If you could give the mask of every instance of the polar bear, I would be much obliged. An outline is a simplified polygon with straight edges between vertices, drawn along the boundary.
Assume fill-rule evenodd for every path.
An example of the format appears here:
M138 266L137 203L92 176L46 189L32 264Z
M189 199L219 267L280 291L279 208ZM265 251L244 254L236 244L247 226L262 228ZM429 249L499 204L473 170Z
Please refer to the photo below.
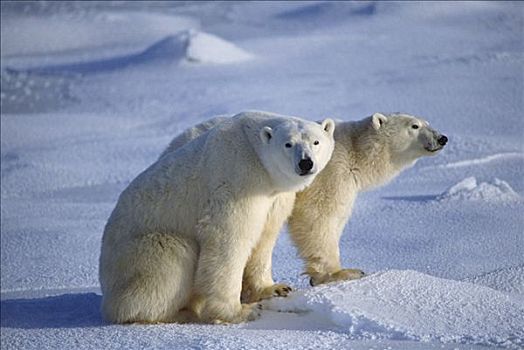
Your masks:
M365 274L359 269L342 269L340 264L339 241L344 227L351 216L353 204L359 192L375 188L390 181L404 170L414 165L420 157L436 155L447 143L447 137L430 127L427 121L411 115L398 113L386 115L381 113L375 113L370 117L357 121L340 122L336 124L335 140L336 144L331 160L312 185L297 194L293 211L288 221L289 231L293 240L306 264L306 274L310 276L310 285L316 285L334 281L360 278Z
M398 113L390 114L375 113L371 116L359 121L340 122L336 124L335 139L336 143L332 158L326 167L305 190L297 193L293 208L288 221L289 231L301 257L305 260L306 274L310 276L311 286L339 280L361 278L365 274L359 269L342 269L340 264L339 241L344 227L351 216L353 204L359 192L383 185L412 165L421 157L435 155L444 147L448 140L446 136L431 128L426 121L411 115ZM170 147L176 148L227 119L223 117L219 117L198 125L186 131L173 141ZM263 267L271 266L271 252L265 254L266 262L257 261ZM275 289L278 295L286 295L289 289L280 290ZM241 293L251 293L249 288L253 283L245 283L248 288ZM266 230L281 229L276 225ZM266 235L271 236L276 234L267 232ZM258 298L268 296L258 294ZM256 297L247 300L257 301Z
M246 303L252 303L275 296L285 296L291 291L291 287L282 283L274 283L272 276L272 252L280 230L291 214L295 198L295 192L283 192L277 195L269 211L265 225L258 243L253 250L245 266L242 282L242 287L241 300ZM189 128L173 139L169 145L160 156L159 159L170 154L202 134L207 132L224 121L231 119L231 116L225 115L221 115Z
M176 150L164 155L130 183L120 196L105 228L101 249L99 275L103 295L102 312L107 320L117 323L141 322L145 323L174 322L238 323L253 319L259 312L256 304L241 304L242 277L248 260L265 243L261 237L268 222L268 215L286 195L304 189L327 164L334 148L334 122L328 118L319 124L295 118L262 112L244 112L222 122Z

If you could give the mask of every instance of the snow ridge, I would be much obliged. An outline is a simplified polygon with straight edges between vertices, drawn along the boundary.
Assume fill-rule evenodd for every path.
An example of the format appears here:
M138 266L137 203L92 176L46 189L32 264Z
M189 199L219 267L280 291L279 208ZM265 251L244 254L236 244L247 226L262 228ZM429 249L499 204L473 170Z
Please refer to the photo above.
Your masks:
M504 159L515 159L513 158L524 159L524 153L512 152L508 152L506 153L499 153L480 158L465 160L441 165L436 168L457 168L470 166L475 165L485 164L494 161Z
M478 285L435 277L411 270L391 270L374 274L360 280L325 285L298 291L286 299L274 298L267 302L268 309L289 312L310 312L319 317L324 317L356 339L390 339L397 340L438 341L446 343L456 343L501 346L511 348L518 348L524 344L524 298L511 298L508 294Z
M252 55L231 43L214 35L194 30L185 30L176 34L167 36L163 39L158 41L140 52L114 56L101 59L87 60L77 62L20 69L7 68L7 72L22 72L42 74L59 73L70 73L85 74L116 70L126 68L133 65L157 63L161 62L174 63L187 62L203 64L229 64L243 62L252 59Z

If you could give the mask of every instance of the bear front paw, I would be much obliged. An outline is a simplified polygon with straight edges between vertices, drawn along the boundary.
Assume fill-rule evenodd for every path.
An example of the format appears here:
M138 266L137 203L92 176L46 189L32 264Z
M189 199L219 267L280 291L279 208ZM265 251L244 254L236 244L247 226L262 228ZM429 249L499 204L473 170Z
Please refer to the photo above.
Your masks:
M316 273L311 275L310 282L310 286L315 286L321 284L338 281L351 280L359 279L365 276L365 274L362 270L356 269L342 269L333 273Z

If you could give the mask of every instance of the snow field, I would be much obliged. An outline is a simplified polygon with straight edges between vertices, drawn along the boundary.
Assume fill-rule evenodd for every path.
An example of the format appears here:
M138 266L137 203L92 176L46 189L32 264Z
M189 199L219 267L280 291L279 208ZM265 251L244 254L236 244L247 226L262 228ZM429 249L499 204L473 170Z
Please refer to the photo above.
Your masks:
M2 3L1 34L1 349L123 348L268 349L478 349L498 347L516 349L524 347L524 200L524 98L523 4L507 2L312 2L139 2L97 3L75 2ZM386 186L360 196L340 242L343 266L361 268L370 275L361 280L310 288L297 253L284 229L275 247L273 266L274 280L292 285L296 290L290 298L270 300L259 321L232 326L186 325L107 325L99 315L98 258L103 227L120 193L137 174L153 162L177 133L214 115L235 113L247 109L260 109L317 120L327 117L356 121L377 111L419 114L451 139L439 156L423 159Z

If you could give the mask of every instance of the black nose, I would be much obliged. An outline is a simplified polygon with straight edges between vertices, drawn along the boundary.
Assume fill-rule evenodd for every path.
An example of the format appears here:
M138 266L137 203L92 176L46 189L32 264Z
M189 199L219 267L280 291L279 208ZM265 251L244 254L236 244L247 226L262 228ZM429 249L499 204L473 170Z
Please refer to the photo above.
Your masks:
M443 146L447 143L448 139L445 135L441 135L437 140L438 144L442 146Z
M306 159L301 159L298 164L299 167L302 172L305 173L309 172L313 167L313 161L309 158L304 158Z

